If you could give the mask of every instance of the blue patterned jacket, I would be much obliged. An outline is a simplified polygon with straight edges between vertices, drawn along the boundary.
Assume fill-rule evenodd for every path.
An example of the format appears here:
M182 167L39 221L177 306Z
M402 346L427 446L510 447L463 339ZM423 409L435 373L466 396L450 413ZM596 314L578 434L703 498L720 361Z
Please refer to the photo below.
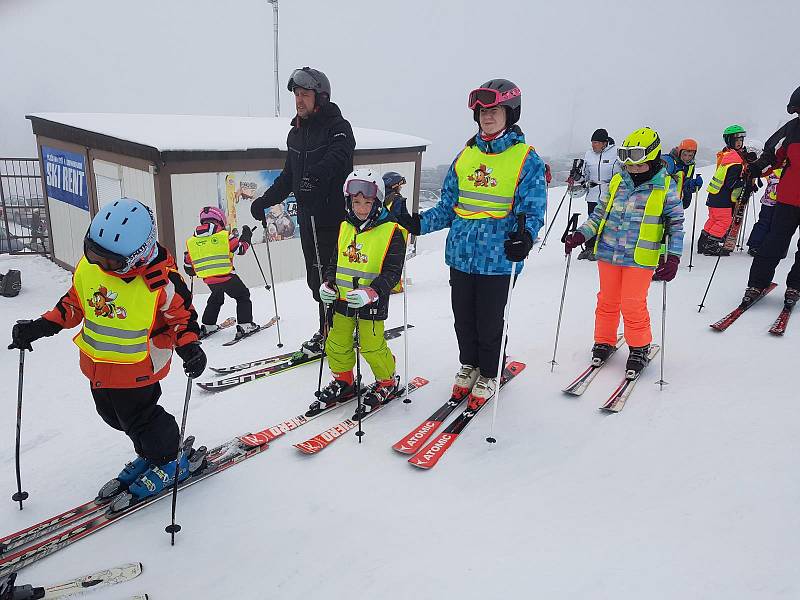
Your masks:
M437 205L421 214L421 233L426 234L449 227L445 251L445 261L448 266L469 274L504 275L511 274L512 264L505 256L504 243L510 232L516 229L517 214L526 213L526 228L534 240L543 224L546 200L545 164L533 149L528 155L521 171L514 197L512 212L503 219L464 219L457 216L454 209L459 197L458 180L455 170L455 160L451 165L443 184L441 198ZM524 134L518 127L514 127L498 138L487 143L478 135L474 138L478 148L485 153L499 153L516 144L525 142ZM517 272L522 272L522 263L518 263Z

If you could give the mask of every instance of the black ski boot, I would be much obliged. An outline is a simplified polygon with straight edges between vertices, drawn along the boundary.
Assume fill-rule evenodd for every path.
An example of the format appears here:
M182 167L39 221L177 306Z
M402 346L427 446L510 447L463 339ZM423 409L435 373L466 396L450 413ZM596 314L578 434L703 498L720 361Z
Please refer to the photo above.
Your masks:
M342 402L352 399L356 394L356 388L354 383L348 383L342 380L334 378L333 380L319 391L317 395L317 400L311 403L308 410L305 414L306 417L311 417Z
M363 419L366 415L392 400L396 397L399 389L399 377L395 376L385 381L377 381L362 395L362 405L356 411L352 418L355 421Z
M597 366L598 366L606 361L616 349L614 345L603 343L595 343L592 348L592 363Z
M650 345L640 347L630 347L630 353L626 363L627 377L630 379L636 378L640 373L649 363L649 359Z
M792 310L800 297L800 290L792 288L787 288L785 293L784 304L786 309Z
M322 333L318 331L308 340L301 345L300 352L309 357L321 356L324 351L324 339Z
M741 304L744 306L748 306L754 302L762 295L764 290L762 288L752 287L747 287L744 294Z

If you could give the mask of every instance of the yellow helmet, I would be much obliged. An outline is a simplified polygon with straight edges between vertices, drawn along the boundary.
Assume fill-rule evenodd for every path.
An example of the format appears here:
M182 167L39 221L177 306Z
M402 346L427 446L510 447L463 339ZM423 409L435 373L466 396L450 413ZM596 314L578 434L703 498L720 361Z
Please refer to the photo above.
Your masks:
M625 164L641 164L658 158L661 153L661 142L658 133L647 126L634 131L625 138L622 144L617 151L619 160Z

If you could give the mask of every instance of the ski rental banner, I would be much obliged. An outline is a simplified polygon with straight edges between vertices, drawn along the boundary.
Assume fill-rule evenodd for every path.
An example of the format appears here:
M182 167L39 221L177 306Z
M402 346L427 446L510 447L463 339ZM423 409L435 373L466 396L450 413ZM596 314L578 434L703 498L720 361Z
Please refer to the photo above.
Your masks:
M250 212L250 205L253 200L261 196L272 184L281 172L280 170L254 171L217 173L218 191L218 205L225 212L231 228L240 229L244 224L252 227L259 226L260 233L254 234L253 243L264 243L267 234L271 243L300 237L297 221L297 205L293 194L281 203L268 209L266 214L267 232L261 231L259 222L254 219Z
M86 163L84 155L60 149L42 145L41 148L47 194L49 198L70 204L85 211L89 211L88 193L86 173Z

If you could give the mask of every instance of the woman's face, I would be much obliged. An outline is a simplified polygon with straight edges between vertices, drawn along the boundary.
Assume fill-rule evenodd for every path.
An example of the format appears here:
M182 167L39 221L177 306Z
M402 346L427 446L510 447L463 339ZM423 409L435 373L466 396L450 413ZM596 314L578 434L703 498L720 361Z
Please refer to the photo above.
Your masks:
M491 108L481 108L479 114L480 127L482 132L488 135L493 135L505 129L506 125L506 112L504 106L496 106Z

